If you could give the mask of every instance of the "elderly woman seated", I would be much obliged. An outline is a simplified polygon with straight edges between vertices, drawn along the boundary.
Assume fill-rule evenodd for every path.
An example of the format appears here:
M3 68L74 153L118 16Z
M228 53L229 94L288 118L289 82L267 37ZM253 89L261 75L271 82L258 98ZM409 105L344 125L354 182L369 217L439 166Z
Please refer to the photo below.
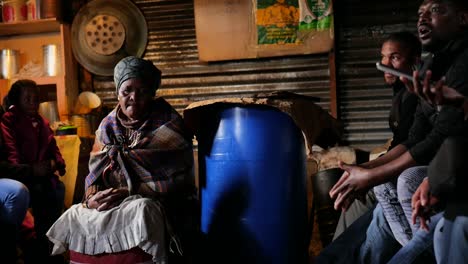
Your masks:
M96 137L89 163L90 172L85 181L86 192L83 204L74 205L63 214L48 231L47 235L54 244L53 254L60 254L68 248L73 252L89 255L98 255L104 253L116 253L138 248L151 255L153 263L166 263L169 249L178 248L177 227L173 222L180 220L180 204L194 197L192 138L186 131L181 116L162 98L153 99L161 80L161 72L149 61L134 57L128 57L121 60L114 69L114 74L118 103L114 110L103 119L96 133Z

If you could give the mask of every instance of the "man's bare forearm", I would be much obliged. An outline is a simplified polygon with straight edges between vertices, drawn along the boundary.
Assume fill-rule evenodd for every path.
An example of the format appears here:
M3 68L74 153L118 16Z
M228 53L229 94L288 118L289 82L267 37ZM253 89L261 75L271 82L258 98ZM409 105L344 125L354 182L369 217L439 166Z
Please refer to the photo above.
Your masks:
M370 175L371 175L369 183L372 187L389 181L396 178L405 170L418 164L416 162L408 151L405 152L389 162L376 167L370 169Z
M407 152L407 148L404 145L400 144L391 149L391 150L380 157L371 161L362 164L359 166L370 169L389 163L389 162L394 160L401 156L403 153Z

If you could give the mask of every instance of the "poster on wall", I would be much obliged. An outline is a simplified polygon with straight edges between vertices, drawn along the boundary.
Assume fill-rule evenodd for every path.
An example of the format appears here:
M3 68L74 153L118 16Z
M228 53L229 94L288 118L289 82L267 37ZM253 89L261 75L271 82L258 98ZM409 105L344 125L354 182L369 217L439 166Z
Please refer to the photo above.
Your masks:
M333 9L331 0L219 0L215 1L209 0L194 0L196 33L199 61L218 61L303 54L311 54L329 52L333 47L334 39Z
M297 39L297 34L299 22L299 0L257 0L256 21L258 41L258 45L269 44L293 44L300 40Z
M300 14L299 31L320 31L329 30L332 26L333 19L332 14L332 9L331 0L300 0Z

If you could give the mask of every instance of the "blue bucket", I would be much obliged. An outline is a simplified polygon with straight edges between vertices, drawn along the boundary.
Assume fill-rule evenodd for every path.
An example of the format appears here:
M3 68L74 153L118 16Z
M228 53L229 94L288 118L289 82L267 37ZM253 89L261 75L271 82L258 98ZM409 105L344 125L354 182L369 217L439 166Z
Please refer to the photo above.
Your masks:
M281 264L292 263L296 264L305 263L307 256L307 215L305 149L302 133L289 116L275 108L267 107L248 106L225 108L214 114L217 118L206 118L201 135L197 135L199 144L201 203L201 230L207 240L206 250L209 257L219 263L256 263Z

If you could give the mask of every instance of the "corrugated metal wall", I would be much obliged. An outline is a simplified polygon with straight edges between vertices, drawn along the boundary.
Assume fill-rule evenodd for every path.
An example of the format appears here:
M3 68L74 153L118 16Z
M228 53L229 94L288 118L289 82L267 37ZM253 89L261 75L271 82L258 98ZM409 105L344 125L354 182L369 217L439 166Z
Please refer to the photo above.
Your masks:
M157 95L162 96L181 112L190 102L223 97L238 97L247 96L260 92L267 92L284 90L321 98L320 106L328 110L330 100L328 54L313 55L210 63L201 63L198 60L193 5L193 0L134 0L145 16L149 27L149 41L144 58L153 60L163 71L163 84ZM416 15L419 1L385 1L376 3L370 0L336 0L337 61L340 116L344 122L346 131L345 140L354 146L368 150L385 142L391 135L387 121L387 117L391 102L391 91L384 87L382 74L375 69L375 63L380 57L380 46L382 38L389 33L404 30L415 31ZM110 78L95 76L94 87L97 94L103 99L104 105L112 108L116 103L113 84Z
M380 43L387 34L404 30L416 32L416 17L419 1L381 1L377 2L369 0L345 0L337 2L337 60L340 115L345 124L346 138L352 145L364 149L369 150L376 146L384 143L391 135L388 124L388 115L391 104L392 91L384 86L383 74L376 70L375 63L380 60Z
M242 97L261 92L283 91L289 91L321 98L320 106L329 109L329 83L328 54L300 56L210 63L202 63L198 61L194 14L193 0L137 0L134 1L144 14L149 27L149 41L145 55L146 59L150 59L163 71L163 79L162 86L158 91L158 95L164 97L177 109L181 111L192 102L209 99L225 97ZM96 93L102 98L105 105L110 107L115 105L116 101L113 85L110 78L96 77L94 83Z

